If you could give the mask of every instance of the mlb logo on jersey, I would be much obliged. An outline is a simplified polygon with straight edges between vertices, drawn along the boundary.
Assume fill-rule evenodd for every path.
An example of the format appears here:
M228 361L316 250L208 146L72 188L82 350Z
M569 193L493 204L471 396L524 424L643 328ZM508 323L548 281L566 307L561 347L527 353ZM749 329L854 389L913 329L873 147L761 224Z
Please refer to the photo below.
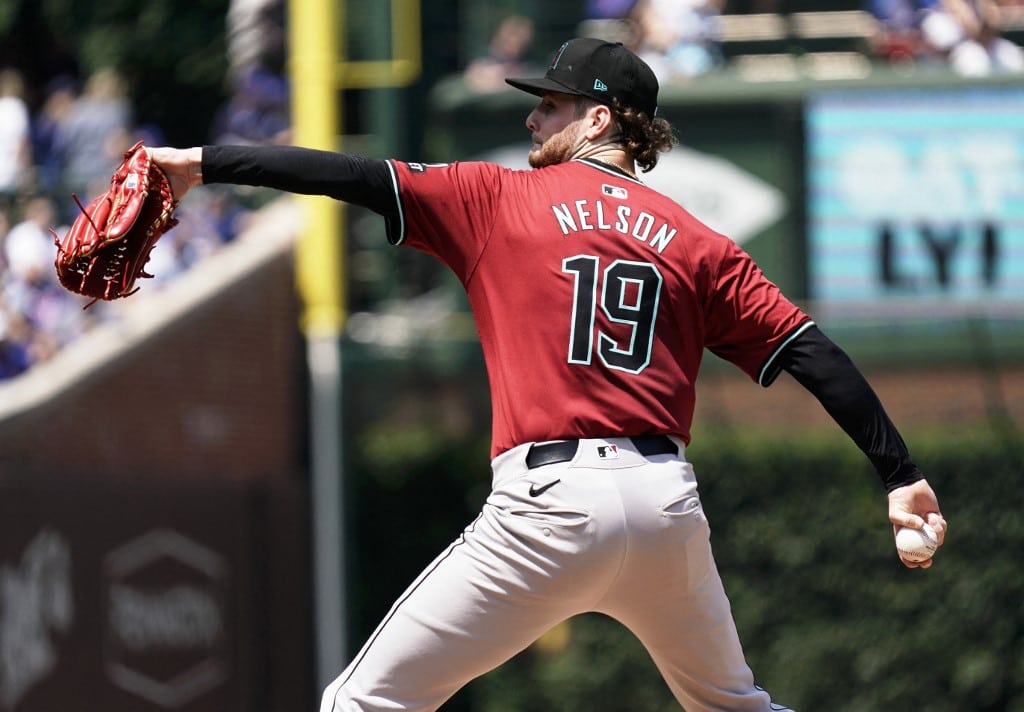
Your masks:
M619 451L617 445L603 445L597 447L597 451L598 457L605 459L617 459L619 455Z
M602 193L607 196L623 200L628 199L628 191L624 188L606 184L602 184Z

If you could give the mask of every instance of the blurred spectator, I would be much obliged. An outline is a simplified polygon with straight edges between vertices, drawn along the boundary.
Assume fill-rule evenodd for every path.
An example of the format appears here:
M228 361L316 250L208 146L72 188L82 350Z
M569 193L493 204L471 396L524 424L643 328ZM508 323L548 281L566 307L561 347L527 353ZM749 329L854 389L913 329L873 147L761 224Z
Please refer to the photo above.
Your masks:
M243 210L239 208L230 192L219 186L204 186L195 190L195 198L193 202L191 191L188 208L177 210L178 225L162 237L152 252L145 271L154 275L154 285L160 285L168 283L201 260L215 252L236 236L238 232L223 232L243 225ZM228 213L232 214L236 221L231 221Z
M996 0L999 12L1004 21L1018 27L1024 20L1024 0Z
M209 203L206 209L220 244L226 244L232 241L251 224L253 212L240 204L234 190L227 186L209 186Z
M62 160L64 189L79 196L85 202L106 189L112 170L119 162L124 151L129 147L133 110L123 78L117 71L107 68L96 71L89 77L82 93L68 109L66 119L57 126L57 149ZM76 214L69 207L67 217Z
M282 72L285 65L285 10L283 0L230 0L226 20L228 51L229 77L233 77L258 65L275 74Z
M878 57L894 65L914 64L921 60L928 61L941 58L941 51L926 40L924 30L925 20L934 10L940 0L868 0L864 8L875 18L877 29L871 43L873 53Z
M20 315L6 311L0 301L0 380L11 378L27 370L32 364L32 359L30 353L30 331Z
M141 124L134 127L127 142L131 145L140 140L147 146L157 147L167 145L167 138L162 128L153 124Z
M78 314L80 308L57 282L53 265L56 248L49 230L54 224L56 209L51 197L35 196L25 202L21 220L12 227L5 238L3 252L7 268L4 273L0 303L8 319L8 328L13 328L18 337L15 341L25 350L31 362L46 360L60 347L78 336L85 324ZM24 322L23 330L18 319Z
M593 0L586 3L583 20L576 27L577 36L595 37L607 41L621 43L635 53L642 52L641 31L638 25L637 8L638 0Z
M23 188L28 177L28 170L31 166L30 115L25 98L25 89L22 75L15 69L5 69L0 72L0 201L5 206L11 205L15 196Z
M878 22L878 32L872 43L875 54L894 64L907 64L948 67L963 75L972 76L1024 71L1024 53L1019 47L1002 36L999 6L992 0L869 0L867 8Z
M10 209L4 206L0 206L0 290L2 290L3 283L6 278L7 266L7 260L5 254L6 240L11 224Z
M504 81L505 77L519 75L528 70L527 61L527 54L534 38L534 26L532 20L522 15L510 15L502 20L490 39L486 53L470 62L465 71L465 79L469 88L479 92L489 92L503 90L507 87Z
M124 81L117 72L105 68L90 76L79 96L77 82L69 75L58 76L39 91L41 102L34 115L26 104L20 74L12 70L0 71L0 177L6 181L0 187L7 200L0 200L0 380L13 378L46 360L100 322L118 315L103 302L83 311L86 300L65 290L57 280L54 264L57 249L50 228L61 238L81 212L70 196L74 192L85 205L107 188L112 171L136 139L154 146L168 143L160 125L133 125L133 107ZM146 269L158 277L143 286L155 291L233 239L247 227L253 213L244 203L254 197L237 188L211 186L197 193L197 200L178 212L179 225L160 240ZM239 50L230 112L224 112L221 137L233 142L289 140L288 86L285 77L271 69L273 51L260 39L262 49L254 55ZM264 8L281 7L280 0L258 0L254 3L236 2ZM20 145L20 152L6 147ZM258 59L242 67L252 56Z
M53 238L48 230L55 226L56 212L52 200L44 195L27 199L22 210L22 218L11 227L4 239L3 250L8 276L14 279L28 280L36 273L52 269L56 249Z
M231 0L226 17L228 48L228 99L215 116L210 128L211 140L216 143L258 144L290 142L290 92L285 70L285 6L283 0Z
M46 88L42 105L32 119L32 151L36 172L36 188L47 193L55 193L61 188L62 172L62 161L58 145L60 127L67 118L77 96L76 82L71 76L61 75L50 81Z
M587 0L584 7L584 19L599 20L617 20L627 18L634 9L638 0Z
M695 77L705 74L722 65L723 59L716 37L717 21L721 14L725 0L638 0L633 12L640 34L638 53L651 67L662 82Z
M263 66L255 65L240 71L234 78L231 96L225 105L220 109L211 126L211 137L214 143L252 144L285 143L290 142L290 105L288 81L284 76L273 72Z
M1000 8L994 0L942 0L946 12L956 20L962 32L949 50L950 67L958 74L975 77L995 74L1018 73L1024 71L1024 50L1003 36Z

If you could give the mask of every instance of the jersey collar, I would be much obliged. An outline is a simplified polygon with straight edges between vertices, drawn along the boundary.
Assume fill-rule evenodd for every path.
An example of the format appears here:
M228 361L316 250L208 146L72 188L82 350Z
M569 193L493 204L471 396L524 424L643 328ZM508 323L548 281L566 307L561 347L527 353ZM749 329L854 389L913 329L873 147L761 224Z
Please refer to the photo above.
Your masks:
M579 158L574 160L588 165L599 170L642 184L642 181L628 173L619 167L593 158Z

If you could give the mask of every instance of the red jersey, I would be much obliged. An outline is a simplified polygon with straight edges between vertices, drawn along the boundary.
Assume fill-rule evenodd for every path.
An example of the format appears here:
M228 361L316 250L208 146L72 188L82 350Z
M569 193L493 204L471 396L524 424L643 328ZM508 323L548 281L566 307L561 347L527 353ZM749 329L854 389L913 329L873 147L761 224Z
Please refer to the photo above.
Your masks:
M450 268L464 285L477 325L489 378L492 408L492 457L521 443L572 438L670 434L688 443L695 404L695 383L705 347L767 386L778 372L771 363L786 342L812 323L805 314L788 300L736 243L705 226L670 198L597 161L583 159L535 170L510 170L491 163L466 162L443 165L392 162L401 213L399 224L391 226L391 239L433 255Z

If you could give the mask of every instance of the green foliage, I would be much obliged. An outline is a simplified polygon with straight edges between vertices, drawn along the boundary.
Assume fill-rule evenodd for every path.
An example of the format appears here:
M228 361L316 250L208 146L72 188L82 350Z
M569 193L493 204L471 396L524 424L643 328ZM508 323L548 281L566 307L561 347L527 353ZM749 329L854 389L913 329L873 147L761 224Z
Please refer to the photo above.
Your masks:
M0 35L6 35L10 30L16 17L18 9L18 3L13 1L0 3Z
M471 684L468 689L473 703L472 710L480 712L521 712L530 711L563 712L627 710L642 712L668 712L679 709L646 652L634 636L613 620L598 614L587 614L573 619L567 624L569 638L564 648L548 651L539 646L532 647L497 670Z
M1017 507L1006 509L1016 492L1022 442L960 435L957 439L915 443L916 456L938 492L952 530L931 571L907 570L896 560L883 492L861 455L839 437L805 444L796 452L789 442L704 443L692 456L703 475L705 505L716 531L715 550L749 659L759 679L781 701L798 709L859 710L910 709L927 700L929 710L1021 710L1022 681L1019 662L1024 644L1024 579L1018 569L1024 534Z
M163 72L176 79L199 85L216 84L224 64L224 22L229 0L202 0L198 2L171 4L148 0L97 0L83 2L79 0L44 0L42 7L46 23L55 36L69 39L85 73L113 65L124 71L146 74L152 71ZM220 67L220 72L211 76L207 71L195 73L197 63L208 70ZM212 61L211 52L219 61Z
M474 519L486 496L489 477L487 464L488 442L478 436L450 434L434 425L372 428L358 439L359 447L350 457L349 498L353 505L349 516L353 523L349 544L353 590L352 595L353 633L357 643L368 636L393 602L426 565L460 534L462 529Z
M69 57L84 81L91 73L104 68L116 68L127 78L135 107L137 123L159 127L172 143L188 145L206 141L214 114L225 99L226 52L225 21L229 0L197 0L186 3L169 3L156 0L7 0L0 4L0 43L9 49L4 58L42 87L51 77L46 73L55 68L67 72L68 66L51 62L53 57Z
M928 473L950 522L950 535L932 570L907 570L896 559L883 490L863 456L839 434L799 442L756 437L705 437L687 453L695 465L713 532L713 545L751 668L776 700L800 710L857 711L925 708L939 712L1024 710L1024 576L1020 571L1024 532L1019 485L1024 438L958 433L956 437L914 442L916 457ZM388 532L359 536L360 559L368 574L359 581L382 596L378 606L385 608L408 582L472 518L481 496L463 497L468 472L476 483L486 471L486 446L478 439L449 437L421 432L392 434L386 444L369 438L356 473L365 520L384 520ZM466 688L446 709L471 709L477 712L666 710L678 708L641 645L617 623L595 613L570 620L567 640L556 646L535 645ZM388 560L389 589L385 595L374 581L383 573L370 562ZM403 536L392 528L404 516L411 534Z

